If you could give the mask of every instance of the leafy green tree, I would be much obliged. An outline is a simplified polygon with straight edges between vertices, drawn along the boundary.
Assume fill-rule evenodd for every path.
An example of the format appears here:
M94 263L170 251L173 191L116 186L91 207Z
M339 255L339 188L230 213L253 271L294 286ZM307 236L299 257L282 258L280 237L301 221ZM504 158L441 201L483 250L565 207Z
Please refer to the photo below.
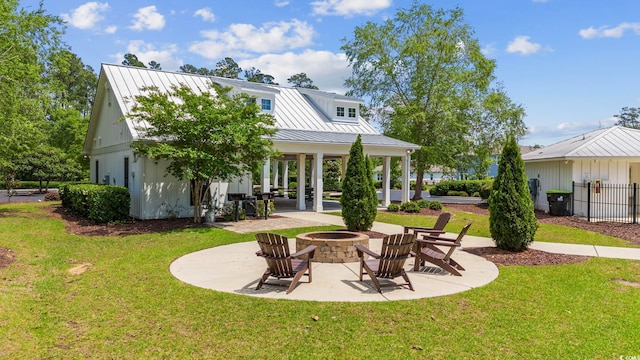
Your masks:
M254 82L259 83L270 84L279 85L274 82L274 77L268 74L264 74L258 69L253 67L248 70L244 70L244 75L245 79L249 82Z
M640 108L628 107L623 107L620 112L621 113L613 116L617 119L615 125L627 127L629 128L640 129Z
M80 173L88 174L89 162L83 153L85 137L88 127L88 118L80 116L79 112L74 109L60 109L53 109L48 116L47 139L48 144L62 150L65 155L66 166L65 170L68 174L63 177L69 180L80 180L87 175L78 177L76 169L80 169Z
M243 94L229 96L229 88L212 85L212 92L195 93L187 86L174 86L166 94L155 88L145 88L146 95L136 97L137 103L130 114L130 118L151 125L149 129L145 128L146 138L135 142L132 145L136 152L154 159L169 160L167 172L180 179L189 180L193 186L192 197L194 208L194 223L201 223L202 200L208 191L201 191L206 182L212 183L214 179L228 181L235 177L247 174L262 164L272 151L271 137L275 134L274 120L271 115L261 113L257 106L249 103L250 96ZM148 140L155 138L166 140L154 142Z
M420 149L412 156L414 169L417 174L415 200L421 197L424 171L432 165L455 168L462 154L473 152L473 134L478 131L478 108L490 91L489 87L494 80L495 62L484 56L470 26L464 22L462 9L444 10L434 10L428 5L415 1L408 10L401 9L398 13L381 24L370 22L354 29L354 39L344 41L343 47L352 68L352 76L344 82L350 89L349 95L369 97L372 110L376 110L383 130L386 134L419 145ZM509 121L508 125L518 127L509 131L515 133L525 128L523 121ZM492 131L492 127L479 131ZM500 121L502 116L493 120Z
M314 85L312 80L308 77L306 73L302 72L291 76L291 77L287 79L288 83L292 84L293 87L298 87L312 89L318 89L318 87Z
M137 67L146 68L145 64L141 61L138 58L135 54L128 53L124 55L124 60L122 61L122 65Z
M340 201L342 209L342 217L349 231L365 231L371 228L377 214L377 194L376 197L376 206L371 198L375 191L371 176L371 166L366 164L370 161L364 155L360 134L357 138L351 148L346 173L343 180L342 187L342 193Z
M151 69L157 70L161 70L161 64L153 60L148 63L148 67Z
M10 180L15 178L15 160L23 157L28 150L43 142L45 138L43 133L45 114L45 104L49 103L50 95L49 84L42 76L43 70L49 68L51 55L64 47L61 38L63 23L60 18L47 14L41 3L35 11L20 9L18 0L5 0L0 3L0 125L0 169Z
M50 59L51 66L47 70L46 76L51 85L52 99L52 108L76 109L83 116L89 116L92 107L98 80L94 70L91 66L85 65L77 55L65 49L51 54Z
M216 63L216 68L212 71L212 75L220 77L235 79L239 79L239 74L243 71L240 67L233 59L229 57L225 57L224 59Z
M66 154L60 149L52 146L43 145L30 151L22 158L18 161L17 168L17 173L20 179L27 180L34 179L39 181L39 191L42 192L43 186L48 192L49 182L53 180L67 180L66 177L69 173L73 165L68 162L66 158Z
M213 71L203 67L199 68L193 65L189 64L186 64L179 67L180 71L182 72L196 74L209 76L214 75Z
M517 142L514 136L510 136L506 142L499 161L498 173L494 182L489 200L490 224L490 233L498 248L510 251L524 251L533 241L538 225L529 191L524 165Z

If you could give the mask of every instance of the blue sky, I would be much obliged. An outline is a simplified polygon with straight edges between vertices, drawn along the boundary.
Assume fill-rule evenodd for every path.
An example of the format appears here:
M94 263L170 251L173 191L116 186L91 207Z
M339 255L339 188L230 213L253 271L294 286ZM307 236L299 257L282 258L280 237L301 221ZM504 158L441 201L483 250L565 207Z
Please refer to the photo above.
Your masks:
M343 80L350 75L345 55L341 52L342 38L352 38L354 28L369 21L381 22L395 14L398 8L408 8L412 1L372 0L292 0L208 1L117 0L93 1L71 0L44 0L44 7L49 13L61 16L67 23L65 40L83 61L98 71L101 63L121 63L124 53L134 53L145 63L155 60L166 70L177 70L183 63L212 69L220 59L230 55L243 69L255 67L275 77L276 82L285 85L291 75L304 71L322 90L344 93ZM525 121L531 133L520 142L524 145L548 145L574 135L614 124L613 116L623 107L640 107L640 75L638 61L640 53L640 1L630 0L436 0L428 2L433 8L461 7L485 54L497 62L496 75L513 101L523 105L527 114ZM38 0L22 0L21 6L33 9L37 7Z

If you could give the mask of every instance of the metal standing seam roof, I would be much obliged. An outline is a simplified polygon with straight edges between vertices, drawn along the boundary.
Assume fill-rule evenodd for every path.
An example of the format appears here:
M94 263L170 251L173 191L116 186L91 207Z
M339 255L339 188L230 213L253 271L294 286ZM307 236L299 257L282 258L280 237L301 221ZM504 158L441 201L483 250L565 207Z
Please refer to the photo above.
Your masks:
M358 134L354 133L342 133L318 131L297 130L289 129L279 129L274 137L274 141L289 142L307 142L333 144L345 144L349 145L356 141ZM419 146L403 141L392 138L379 134L361 134L361 141L364 146L399 147L409 149L418 149Z
M130 112L135 103L135 97L142 94L141 88L149 86L156 86L161 91L169 91L172 85L185 84L196 92L209 91L212 81L226 85L232 85L251 90L273 93L275 96L274 115L276 122L275 126L280 130L275 140L304 141L314 141L330 143L341 143L348 138L354 141L357 134L378 136L371 138L372 143L390 146L399 146L417 148L417 146L381 135L374 127L361 117L354 123L334 121L310 98L309 94L317 96L325 95L329 98L361 102L361 100L331 93L270 85L246 82L241 80L227 79L187 73L162 71L121 65L102 64L102 69L110 84L114 96L125 116ZM142 132L151 125L144 122L135 122L127 118L127 122L135 139L143 137ZM297 132L282 130L300 130Z
M618 126L596 130L580 135L576 136L540 149L534 150L522 156L524 161L531 161L557 159L602 158L627 157L640 157L640 130Z

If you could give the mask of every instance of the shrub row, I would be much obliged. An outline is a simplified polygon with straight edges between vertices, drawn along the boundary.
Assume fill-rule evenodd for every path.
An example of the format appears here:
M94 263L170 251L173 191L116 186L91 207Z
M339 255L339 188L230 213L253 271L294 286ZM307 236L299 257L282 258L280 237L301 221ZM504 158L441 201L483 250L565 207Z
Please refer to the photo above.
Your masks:
M441 203L437 201L430 201L423 199L421 199L416 202L412 201L408 201L403 203L399 205L393 204L388 205L387 210L391 212L396 212L401 211L409 213L419 213L422 208L426 208L438 211L442 209L443 207Z
M478 196L484 199L487 199L491 193L491 189L493 184L493 180L446 180L438 183L430 190L430 194L436 196Z
M129 216L130 202L130 195L128 189L120 186L88 184L73 185L67 184L60 187L60 197L63 206L74 213L99 223L106 223L119 222L127 220Z

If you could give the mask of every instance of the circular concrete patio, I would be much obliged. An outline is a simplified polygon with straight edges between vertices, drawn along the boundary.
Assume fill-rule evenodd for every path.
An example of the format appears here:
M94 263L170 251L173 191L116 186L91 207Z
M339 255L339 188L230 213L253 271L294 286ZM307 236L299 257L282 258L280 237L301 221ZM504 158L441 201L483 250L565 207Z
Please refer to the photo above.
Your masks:
M374 289L368 276L363 277L363 282L359 281L358 273L359 263L312 263L313 281L309 284L306 275L291 294L286 294L285 287L265 285L261 290L255 290L258 281L266 268L265 260L255 255L259 245L255 242L241 243L211 248L185 255L175 260L170 266L170 272L181 281L199 287L218 291L265 298L316 301L355 302L405 300L447 295L465 291L485 285L497 278L499 269L492 263L481 257L473 255L458 249L453 256L466 270L462 276L453 276L435 267L424 267L420 273L412 271L414 258L407 259L405 267L415 290L414 292L403 287L385 287L381 295ZM370 239L370 246L373 251L380 251L381 239ZM290 239L290 248L295 250L295 239Z

